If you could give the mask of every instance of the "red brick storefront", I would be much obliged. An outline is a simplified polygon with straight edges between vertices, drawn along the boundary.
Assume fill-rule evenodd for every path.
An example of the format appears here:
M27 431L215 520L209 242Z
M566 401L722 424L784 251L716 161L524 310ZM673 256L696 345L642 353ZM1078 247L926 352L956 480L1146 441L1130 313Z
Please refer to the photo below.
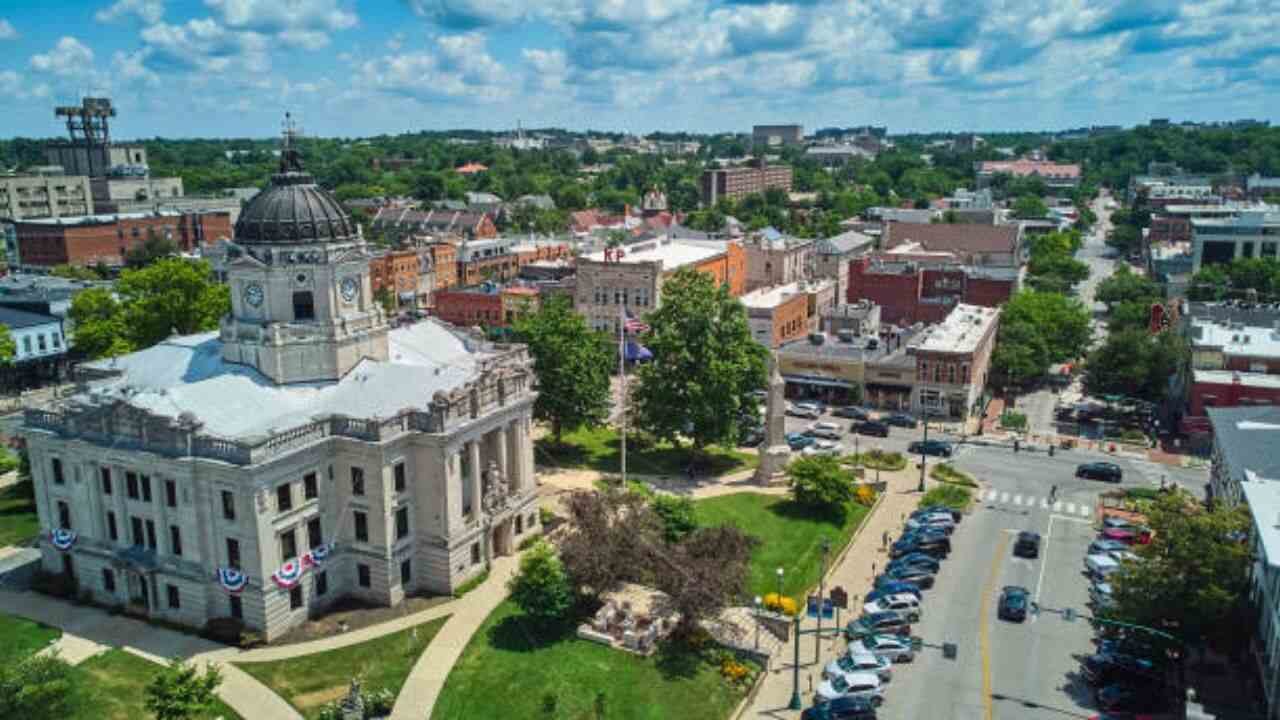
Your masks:
M232 236L229 212L214 212L114 215L89 216L75 225L50 219L15 223L15 231L22 265L50 267L60 265L90 266L102 263L108 266L121 266L128 251L142 244L150 234L171 239L184 252L194 251L198 246L210 244Z

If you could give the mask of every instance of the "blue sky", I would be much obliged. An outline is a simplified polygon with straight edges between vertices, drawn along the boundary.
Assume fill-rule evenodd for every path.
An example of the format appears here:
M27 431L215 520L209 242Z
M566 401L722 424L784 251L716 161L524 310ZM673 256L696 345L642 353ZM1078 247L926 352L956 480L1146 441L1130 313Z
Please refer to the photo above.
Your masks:
M798 122L811 127L887 124L891 131L1037 129L1144 122L1154 116L1206 121L1250 117L1276 119L1280 92L1280 0L853 0L849 2L729 0L244 0L6 0L0 6L0 136L61 134L51 109L88 93L110 94L120 111L114 127L116 137L267 136L277 133L283 111L292 110L305 132L333 137L464 127L505 130L517 124L647 132L654 130L745 131L754 123Z

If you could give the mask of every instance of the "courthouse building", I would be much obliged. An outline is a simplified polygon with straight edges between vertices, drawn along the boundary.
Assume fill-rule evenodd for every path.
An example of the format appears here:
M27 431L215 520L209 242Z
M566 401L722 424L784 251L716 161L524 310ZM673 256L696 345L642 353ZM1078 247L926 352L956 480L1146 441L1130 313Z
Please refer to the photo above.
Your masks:
M304 173L295 150L286 142L278 175L240 214L226 267L233 307L216 332L172 338L146 350L87 365L80 392L25 411L22 431L28 445L42 531L40 545L45 571L70 574L93 600L157 619L196 627L213 618L235 617L272 640L344 597L390 606L415 592L449 593L538 529L530 422L535 393L525 347L487 344L431 321L393 330L373 296L366 242L336 200Z

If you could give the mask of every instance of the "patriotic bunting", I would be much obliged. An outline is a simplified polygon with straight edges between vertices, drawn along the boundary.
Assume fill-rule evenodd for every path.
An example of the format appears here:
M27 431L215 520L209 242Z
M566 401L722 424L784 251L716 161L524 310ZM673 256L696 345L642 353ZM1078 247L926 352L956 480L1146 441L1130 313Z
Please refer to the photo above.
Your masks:
M73 546L77 539L77 534L73 531L59 528L52 531L50 535L53 546L60 551L67 551Z
M247 585L248 579L241 571L233 568L219 568L217 571L217 578L218 582L223 589L231 593L236 594L240 593Z
M281 589L290 589L296 585L301 578L304 569L301 562L296 558L286 561L271 577Z

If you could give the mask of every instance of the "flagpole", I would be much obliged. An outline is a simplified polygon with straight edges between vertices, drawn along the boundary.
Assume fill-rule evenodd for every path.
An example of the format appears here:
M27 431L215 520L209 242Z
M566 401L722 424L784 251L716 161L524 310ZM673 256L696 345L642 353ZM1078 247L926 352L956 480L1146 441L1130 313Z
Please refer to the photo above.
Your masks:
M621 423L620 444L621 450L620 463L622 483L625 489L627 477L627 397L625 351L625 333L626 317L625 308L620 309L619 326L620 387L621 391Z

